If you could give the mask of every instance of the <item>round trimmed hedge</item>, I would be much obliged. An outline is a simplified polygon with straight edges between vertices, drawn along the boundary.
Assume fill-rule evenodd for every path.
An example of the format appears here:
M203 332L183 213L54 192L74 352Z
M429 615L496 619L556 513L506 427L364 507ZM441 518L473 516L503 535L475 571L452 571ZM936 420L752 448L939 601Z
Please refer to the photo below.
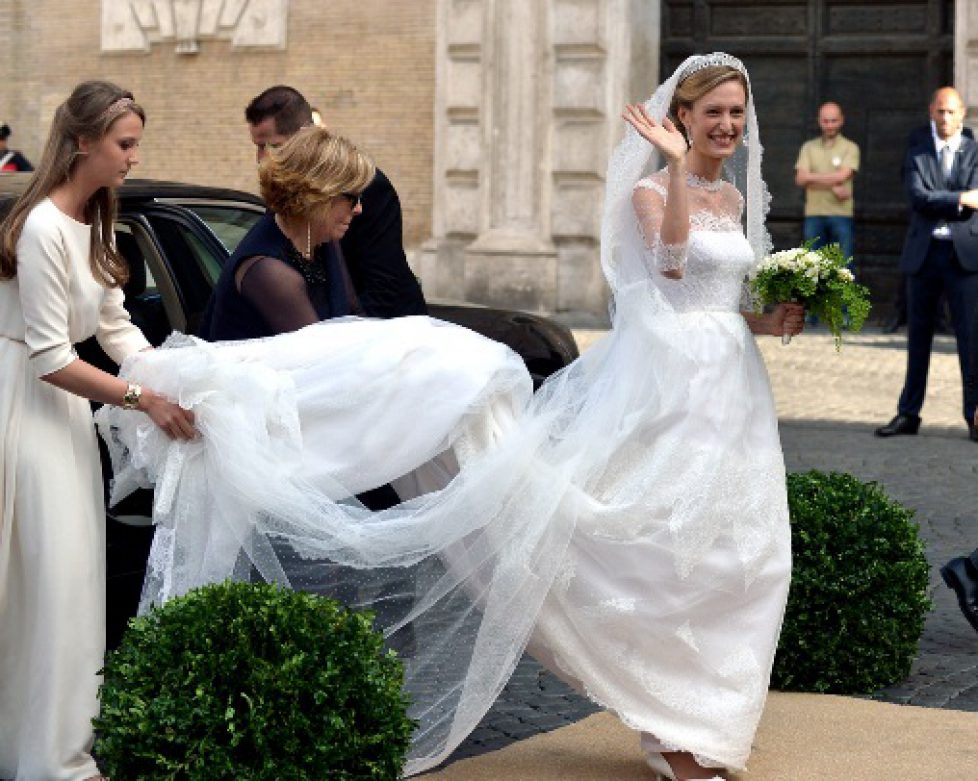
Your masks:
M812 472L788 474L788 496L792 527L793 571L787 607L771 681L774 688L799 691L843 693L869 693L907 678L931 603L927 595L929 576L923 545L912 511L888 497L877 483L865 483L848 474Z
M101 693L101 715L94 721L99 765L108 776L130 779L184 779L188 781L333 779L341 781L398 779L414 725L406 715L402 665L393 653L384 651L381 635L372 628L370 614L348 611L332 600L269 585L231 582L200 588L132 622L119 648L107 656Z

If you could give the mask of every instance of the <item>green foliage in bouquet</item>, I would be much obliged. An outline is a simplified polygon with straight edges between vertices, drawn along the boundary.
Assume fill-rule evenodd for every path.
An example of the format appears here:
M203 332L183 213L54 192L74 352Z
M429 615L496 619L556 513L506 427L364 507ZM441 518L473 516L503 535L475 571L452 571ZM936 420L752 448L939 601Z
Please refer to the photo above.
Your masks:
M119 648L107 657L101 694L101 714L95 721L96 751L103 773L120 779L208 781L393 780L399 777L414 725L406 715L401 662L390 652L384 652L381 635L372 628L370 614L347 611L332 600L263 584L227 583L200 588L132 622Z
M815 472L788 474L788 495L792 529L793 569L791 588L771 682L777 689L847 694L868 693L906 679L915 656L925 617L932 604L927 596L928 566L912 511L887 497L878 484L861 482L849 474Z
M808 313L816 316L825 323L835 338L837 350L841 345L841 330L860 331L867 318L871 308L869 292L866 287L855 282L853 274L847 267L847 260L838 244L830 244L819 249L812 249L813 242L809 241L800 247L774 253L763 260L753 276L751 282L754 292L762 304L769 305L792 301L803 303Z

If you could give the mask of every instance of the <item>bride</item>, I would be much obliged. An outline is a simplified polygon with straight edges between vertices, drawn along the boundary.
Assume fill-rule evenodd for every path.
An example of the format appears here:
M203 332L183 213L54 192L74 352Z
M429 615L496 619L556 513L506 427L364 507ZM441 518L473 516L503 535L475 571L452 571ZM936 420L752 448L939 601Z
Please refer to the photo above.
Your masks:
M783 462L769 382L753 335L801 332L802 307L785 304L762 316L741 302L745 276L770 247L763 223L769 198L760 173L761 146L746 70L738 59L719 53L688 58L645 105L626 108L627 132L608 164L601 261L613 293L613 330L577 361L550 379L532 399L512 372L486 370L469 360L470 338L420 317L394 321L331 320L273 339L209 345L185 338L127 362L122 373L192 405L201 439L171 444L140 417L105 407L98 422L114 456L116 498L137 485L155 484L157 533L144 592L144 608L206 582L249 575L252 565L266 579L321 593L355 594L356 606L376 606L388 642L403 655L410 716L418 722L405 774L419 773L445 759L490 708L525 649L638 732L650 766L665 779L718 778L744 766L762 712L790 577L790 542ZM351 497L397 477L407 502L371 514ZM439 383L456 375L476 375L485 387L458 400ZM409 599L390 600L391 587L411 579Z

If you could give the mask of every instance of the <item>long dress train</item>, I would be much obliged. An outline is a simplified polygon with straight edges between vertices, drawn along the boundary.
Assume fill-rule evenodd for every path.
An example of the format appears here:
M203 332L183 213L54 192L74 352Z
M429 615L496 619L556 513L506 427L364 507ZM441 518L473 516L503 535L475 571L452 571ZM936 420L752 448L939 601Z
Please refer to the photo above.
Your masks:
M705 764L742 768L762 709L788 585L790 558L783 464L766 370L740 309L743 278L754 258L739 226L740 198L731 186L689 181L692 229L687 247L664 247L654 239L666 193L661 176L638 185L646 243L644 276L616 289L615 329L531 398L517 357L467 332L423 318L389 322L330 321L284 337L223 345L183 344L129 361L123 373L195 406L203 438L189 445L164 441L141 416L107 409L98 416L116 457L118 492L147 481L157 483L157 538L146 595L147 604L227 576L247 577L253 564L265 578L325 593L355 593L358 604L378 607L391 644L404 653L412 716L420 721L406 772L415 773L437 764L465 737L491 705L528 643L628 725L654 735L663 746L691 751ZM348 497L432 463L459 464L449 485L380 513L370 514ZM387 608L391 575L402 583L407 572L414 583L410 606L393 615ZM664 278L661 266L678 261L686 266L682 281ZM465 388L443 390L450 378Z

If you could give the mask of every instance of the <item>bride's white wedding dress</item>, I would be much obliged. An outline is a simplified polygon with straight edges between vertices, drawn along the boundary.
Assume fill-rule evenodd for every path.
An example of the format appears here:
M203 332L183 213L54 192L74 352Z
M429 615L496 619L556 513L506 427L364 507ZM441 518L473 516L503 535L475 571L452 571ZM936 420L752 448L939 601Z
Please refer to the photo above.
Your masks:
M742 768L762 709L789 580L790 544L782 457L766 370L740 309L743 280L755 257L740 228L740 196L729 184L689 180L691 228L688 246L666 247L657 238L666 189L662 175L640 181L635 200L645 237L640 270L617 282L614 330L530 399L528 379L516 355L469 332L423 318L389 321L330 321L270 340L211 345L185 339L129 361L122 373L194 406L203 437L189 445L167 441L143 415L105 407L97 417L116 459L116 493L155 482L157 533L145 600L157 602L204 582L248 575L254 565L266 579L350 598L378 609L392 645L404 652L412 715L421 722L406 772L418 772L440 762L473 728L494 700L528 643L532 651L637 730L653 734L661 747L691 751L705 764ZM348 497L416 470L432 485L442 485L461 464L449 485L381 513L369 513ZM676 281L660 271L682 266L686 274Z

